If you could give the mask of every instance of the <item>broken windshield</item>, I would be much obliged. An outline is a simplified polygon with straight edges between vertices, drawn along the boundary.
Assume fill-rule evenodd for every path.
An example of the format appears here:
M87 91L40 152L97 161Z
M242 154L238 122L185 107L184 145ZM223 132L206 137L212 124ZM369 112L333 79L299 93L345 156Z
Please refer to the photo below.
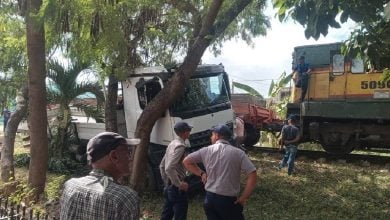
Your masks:
M194 112L203 110L207 109L210 114L210 112L215 112L214 107L229 102L229 98L226 83L222 73L217 75L204 77L196 78L191 79L189 83L186 87L183 95L176 101L171 109L172 113L177 113L190 111Z

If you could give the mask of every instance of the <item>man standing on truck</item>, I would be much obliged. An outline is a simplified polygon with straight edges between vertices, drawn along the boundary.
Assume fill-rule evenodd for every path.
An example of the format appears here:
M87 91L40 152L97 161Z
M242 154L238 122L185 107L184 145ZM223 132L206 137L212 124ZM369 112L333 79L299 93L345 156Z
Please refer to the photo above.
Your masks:
M297 142L298 142L300 138L299 129L295 126L296 120L294 116L291 114L288 118L288 124L283 126L282 130L281 131L280 150L282 151L284 145L285 149L285 153L283 158L280 163L276 168L281 169L287 165L288 165L288 175L292 174L294 168L294 164L297 151Z
M244 220L243 207L246 203L256 185L256 179L257 177L256 168L245 153L245 152L238 148L230 145L228 141L231 137L231 130L225 125L219 125L211 128L212 134L211 139L212 145L203 148L188 155L183 162L185 167L194 174L201 177L202 181L205 185L206 194L203 206L208 220L224 220L229 219L240 220ZM240 176L242 171L247 175L247 179L245 188L239 197L241 180ZM203 163L207 172L200 169L197 163Z
M91 220L104 219L127 220L139 220L140 202L136 192L128 187L118 183L122 177L130 175L130 164L133 159L134 146L140 144L140 139L126 139L117 133L109 132L102 132L88 141L87 148L87 157L93 169L88 175L80 178L73 178L65 182L61 200L60 220Z
M175 123L174 130L177 136L168 146L165 154L160 164L160 173L165 185L164 190L164 196L165 200L163 210L161 216L161 220L171 220L173 217L177 220L184 220L187 218L188 202L187 189L188 191L188 184L185 180L186 175L186 171L182 162L185 155L185 150L186 146L185 141L189 138L192 126L183 121Z
M309 77L311 70L308 63L305 63L305 58L304 56L300 56L299 59L299 63L295 66L293 68L293 72L296 72L297 74L295 80L294 78L295 85L297 88L301 88L301 94L300 101L303 102L307 92L309 81Z

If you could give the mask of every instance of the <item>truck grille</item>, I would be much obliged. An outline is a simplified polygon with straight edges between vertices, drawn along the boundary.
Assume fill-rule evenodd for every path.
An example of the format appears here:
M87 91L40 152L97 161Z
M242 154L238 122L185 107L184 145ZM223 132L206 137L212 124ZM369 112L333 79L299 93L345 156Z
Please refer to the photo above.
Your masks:
M189 139L191 146L192 147L188 149L189 152L193 152L203 147L211 145L211 141L210 139L211 135L211 131L209 130L205 130L207 131L204 131L196 133L190 135ZM226 124L232 131L233 129L233 122Z

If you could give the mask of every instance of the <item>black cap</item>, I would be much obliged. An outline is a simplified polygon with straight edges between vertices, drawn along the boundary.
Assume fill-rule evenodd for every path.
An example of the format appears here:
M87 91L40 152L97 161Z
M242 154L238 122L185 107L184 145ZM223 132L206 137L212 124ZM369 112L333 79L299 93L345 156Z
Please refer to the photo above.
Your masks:
M194 128L187 123L183 121L179 121L181 122L177 122L174 127L174 130L177 132L191 131L192 128Z
M287 118L287 120L291 120L295 122L297 120L297 116L293 114L289 115Z
M92 162L94 162L100 159L109 153L120 145L134 146L140 143L140 139L127 139L120 135L116 133L112 132L103 132L90 139L87 145L87 158Z
M222 125L213 126L215 127L211 128L211 131L217 133L222 136L226 138L230 138L232 134L232 132L230 128L228 126L221 124Z

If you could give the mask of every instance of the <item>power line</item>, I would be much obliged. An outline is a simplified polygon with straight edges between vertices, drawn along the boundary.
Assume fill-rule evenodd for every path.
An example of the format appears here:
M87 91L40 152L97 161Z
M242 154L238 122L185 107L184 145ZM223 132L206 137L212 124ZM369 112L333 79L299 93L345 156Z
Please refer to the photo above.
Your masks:
M247 79L233 75L234 74L229 74L229 76L233 76L231 77L235 78L245 81L259 81L257 82L264 81L268 81L277 80L275 79Z

